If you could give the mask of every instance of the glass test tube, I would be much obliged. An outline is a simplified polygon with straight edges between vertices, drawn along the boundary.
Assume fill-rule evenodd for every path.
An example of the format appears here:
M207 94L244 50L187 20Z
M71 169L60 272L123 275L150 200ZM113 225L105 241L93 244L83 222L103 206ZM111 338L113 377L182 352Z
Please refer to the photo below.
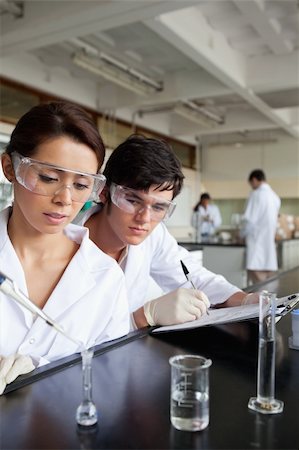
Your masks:
M92 364L93 350L85 350L81 352L82 358L82 366L83 388L83 399L81 403L78 407L76 413L76 420L79 425L84 426L91 426L97 424L97 412L96 407L92 400Z
M273 414L282 412L283 408L283 402L275 399L275 333L276 329L275 324L276 294L265 291L262 291L259 300L259 337L258 360L257 385L257 397L251 397L247 406L252 410L266 414Z

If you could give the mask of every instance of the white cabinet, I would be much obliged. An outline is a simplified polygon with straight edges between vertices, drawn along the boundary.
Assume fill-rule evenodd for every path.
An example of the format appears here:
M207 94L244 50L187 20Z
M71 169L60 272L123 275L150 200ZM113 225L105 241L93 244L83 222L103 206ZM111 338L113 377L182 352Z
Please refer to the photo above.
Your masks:
M288 270L293 268L297 266L299 266L299 239L289 239L291 240L287 240L279 242L280 252L281 267L279 268L282 270Z
M245 288L247 285L247 273L245 267L245 254L246 250L244 246L233 246L213 245L211 246L203 246L203 266L215 273L223 275L228 281L240 288Z

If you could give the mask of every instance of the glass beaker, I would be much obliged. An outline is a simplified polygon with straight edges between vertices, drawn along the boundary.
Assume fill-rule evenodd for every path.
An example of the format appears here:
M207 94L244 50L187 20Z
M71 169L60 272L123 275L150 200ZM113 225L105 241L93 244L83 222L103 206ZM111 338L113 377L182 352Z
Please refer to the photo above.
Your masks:
M212 361L201 356L193 355L178 355L168 359L171 366L171 398L170 417L172 425L178 430L193 431L200 431L207 427L209 423L209 371Z

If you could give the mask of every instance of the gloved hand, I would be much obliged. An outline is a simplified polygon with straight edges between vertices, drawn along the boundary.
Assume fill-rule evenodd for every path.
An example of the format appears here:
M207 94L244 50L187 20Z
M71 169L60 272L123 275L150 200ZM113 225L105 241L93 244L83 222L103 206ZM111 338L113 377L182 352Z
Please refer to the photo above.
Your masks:
M241 304L242 305L254 304L259 303L259 300L260 292L256 292L254 293L250 293L245 296L242 301Z
M199 318L206 313L210 303L206 295L201 291L192 289L178 288L178 289L151 301L147 302L144 306L144 314L149 325L172 325L192 321Z
M0 356L0 396L4 392L6 385L10 383L16 379L19 375L28 373L32 371L35 367L33 364L32 359L28 356L18 354L14 354L6 357Z

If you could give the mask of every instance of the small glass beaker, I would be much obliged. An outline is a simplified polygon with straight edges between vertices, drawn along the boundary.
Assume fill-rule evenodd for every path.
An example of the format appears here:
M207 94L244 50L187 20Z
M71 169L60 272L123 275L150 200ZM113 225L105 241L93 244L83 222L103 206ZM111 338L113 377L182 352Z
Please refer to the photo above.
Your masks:
M199 431L205 429L209 423L209 371L212 361L201 356L193 355L178 355L168 359L171 366L171 376L170 417L172 425L178 430L193 431Z

